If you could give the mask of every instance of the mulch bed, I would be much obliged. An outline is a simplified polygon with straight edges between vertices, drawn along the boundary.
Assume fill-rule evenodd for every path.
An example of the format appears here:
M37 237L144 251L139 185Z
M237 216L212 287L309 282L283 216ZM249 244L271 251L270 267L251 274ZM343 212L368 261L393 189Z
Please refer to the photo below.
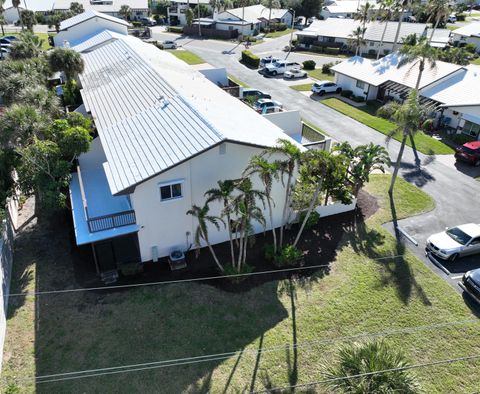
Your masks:
M375 213L378 208L377 199L362 190L359 195L356 211L322 218L316 226L305 231L298 246L304 253L304 258L298 266L304 267L329 264L335 260L338 246L346 232L352 229L354 223L364 220ZM158 263L148 262L143 264L144 272L131 276L120 276L117 285L158 282L215 277L220 274L207 248L203 248L197 259L194 251L190 251L186 254L187 268L172 272L166 259L161 259ZM315 273L328 274L329 268L306 269L247 276L242 281L235 283L228 279L205 280L201 282L211 285L226 291L237 292L247 291L266 282L293 277L309 277ZM90 246L82 247L75 247L75 242L72 233L72 255L74 263L75 275L78 284L83 287L90 287L103 286L95 272L94 264ZM267 261L264 256L264 250L265 244L272 244L272 236L270 231L264 234L257 234L254 245L249 248L247 256L247 264L254 266L254 272L281 270L272 263ZM226 264L230 259L230 246L228 241L213 247L220 261ZM284 245L294 241L299 225L293 225L284 234Z

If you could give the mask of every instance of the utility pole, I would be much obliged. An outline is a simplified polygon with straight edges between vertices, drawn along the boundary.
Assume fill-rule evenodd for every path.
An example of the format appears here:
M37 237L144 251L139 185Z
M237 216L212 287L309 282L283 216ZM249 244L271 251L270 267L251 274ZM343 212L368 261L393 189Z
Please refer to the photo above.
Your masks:
M292 11L292 16L291 31L289 45L289 50L285 58L286 60L290 54L292 49L293 37L294 26L295 16L295 11L294 9L290 9L291 13Z
M198 14L198 26L199 34L200 38L202 36L201 29L201 22L200 18L201 14L200 9L200 0L196 0L199 2L197 2Z

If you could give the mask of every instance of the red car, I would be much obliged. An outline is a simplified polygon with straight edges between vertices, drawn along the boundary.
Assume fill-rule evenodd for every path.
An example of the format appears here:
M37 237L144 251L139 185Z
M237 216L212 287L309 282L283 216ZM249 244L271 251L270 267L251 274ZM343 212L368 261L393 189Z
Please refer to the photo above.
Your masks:
M456 149L455 158L458 160L463 161L476 166L480 166L480 141L473 141L464 144L464 145Z

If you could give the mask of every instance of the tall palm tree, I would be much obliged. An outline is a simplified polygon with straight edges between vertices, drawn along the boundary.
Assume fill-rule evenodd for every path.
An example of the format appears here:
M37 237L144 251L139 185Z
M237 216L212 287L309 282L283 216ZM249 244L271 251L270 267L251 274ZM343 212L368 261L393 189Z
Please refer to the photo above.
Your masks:
M400 10L399 19L395 36L393 46L393 52L395 52L398 48L398 44L400 36L401 27L402 25L405 12L406 11L412 8L412 7L417 0L395 0L395 8L399 9Z
M380 21L385 23L381 38L377 52L376 59L378 60L380 56L380 51L383 45L384 40L389 23L393 17L394 12L395 0L381 0L379 3L379 8L376 16Z
M361 5L357 12L354 16L354 20L357 20L361 22L362 28L366 28L366 24L371 21L374 14L372 13L373 9L373 5L367 1L364 5Z
M280 166L279 162L270 162L261 156L255 155L252 156L248 165L241 176L245 177L249 177L256 174L262 182L264 186L264 191L269 211L270 222L273 239L274 253L277 253L277 243L276 232L273 219L273 213L271 192L274 179L279 180L279 174Z
M252 181L248 178L243 178L236 186L236 188L240 193L234 200L235 211L239 218L237 222L237 230L240 234L239 243L239 249L237 270L240 272L243 265L246 261L248 242L250 238L254 233L253 228L253 221L256 221L265 227L265 220L261 209L257 205L257 198L264 206L265 193L259 190L253 189Z
M429 38L429 42L431 42L433 38L435 32L440 22L448 17L452 11L452 6L449 0L431 0L427 2L426 9L428 16L429 14L428 22L434 22L433 26L432 31Z
M19 9L21 1L22 0L12 0L12 5L16 10L19 17L19 23L20 21L22 32L24 29L23 22L21 16L20 10Z
M233 198L232 194L235 189L236 182L232 180L227 180L223 181L217 181L218 188L211 188L204 193L207 198L207 203L215 201L220 201L223 205L223 214L226 218L227 226L229 237L231 253L231 259L232 267L236 266L235 265L235 254L233 241L232 222L231 216L232 212L232 208Z
M49 52L48 59L49 64L52 71L64 71L67 81L71 81L76 75L82 73L84 69L84 63L83 59L79 53L70 48L58 47Z
M119 14L122 18L123 17L124 20L129 20L129 17L131 13L131 10L129 6L127 5L123 5L120 7Z
M314 184L314 191L305 215L293 244L294 248L298 243L306 224L313 210L318 204L319 195L322 189L323 182L327 169L329 152L317 150L313 149L305 152L303 155L302 176Z
M287 180L285 191L284 207L283 208L278 247L282 249L283 243L283 238L284 228L290 212L289 212L292 196L292 192L294 184L294 173L297 168L299 168L302 158L302 152L298 147L288 140L283 139L279 139L276 146L269 149L265 152L271 155L278 154L285 158L280 160L280 169L283 181L283 175L286 174Z
M1 31L3 36L5 36L4 26L6 23L6 22L5 18L3 14L5 10L4 9L3 7L4 3L5 0L0 0L0 25Z
M365 45L364 35L366 30L367 29L360 26L358 26L349 36L348 40L348 45L355 48L355 56L358 56L361 46Z
M402 352L392 349L384 341L374 341L350 344L340 347L337 364L325 366L325 379L330 380L327 384L330 391L342 393L362 393L366 394L375 393L391 393L414 394L419 393L420 387L416 379L409 370L402 368L408 368L409 364ZM374 372L387 370L391 372L379 373ZM353 377L361 374L366 374L361 377Z
M416 83L415 88L417 91L420 87L421 78L427 62L431 69L436 67L436 61L439 57L439 53L437 49L431 46L427 37L423 36L419 38L412 34L404 39L405 43L399 51L401 57L398 63L397 68L401 67L407 64L413 63L411 67L418 63L419 72Z
M222 222L222 219L215 216L209 215L209 207L207 202L202 208L196 205L192 205L191 209L187 211L187 215L191 215L197 219L198 223L194 238L196 246L199 248L201 247L201 240L203 239L206 243L215 262L221 272L224 273L224 268L218 259L214 250L209 240L208 229L208 224L212 224L218 231L220 228L219 222Z
M416 89L411 90L407 99L393 114L392 118L398 126L392 133L390 137L398 131L402 131L402 137L401 144L395 165L390 187L388 192L391 198L393 198L393 193L394 187L399 170L407 138L410 137L412 141L414 136L418 129L419 125L424 116L424 111L419 102L418 97L418 93Z

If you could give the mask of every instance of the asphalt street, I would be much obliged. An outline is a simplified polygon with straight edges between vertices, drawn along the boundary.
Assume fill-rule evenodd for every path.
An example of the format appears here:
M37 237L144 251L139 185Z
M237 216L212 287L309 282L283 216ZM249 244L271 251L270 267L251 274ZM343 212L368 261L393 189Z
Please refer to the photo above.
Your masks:
M447 263L443 264L447 271L439 268L424 256L424 248L426 240L431 234L459 224L473 222L480 223L480 216L477 211L480 192L480 183L474 179L480 172L467 165L456 165L453 156L430 156L418 153L419 166L411 148L406 147L401 164L401 177L420 188L433 197L436 203L435 209L431 212L399 221L398 225L418 242L418 247L406 240L406 245L420 258L436 272L446 278L457 289L456 283L466 270L480 266L480 258L460 259L455 263ZM287 110L300 110L303 119L313 123L329 134L336 141L348 141L354 145L372 142L386 147L393 162L397 158L400 143L393 140L387 143L384 135L320 103L306 95L289 88L288 84L275 78L267 78L255 71L249 69L237 61L244 46L234 43L211 40L199 40L177 37L177 41L185 48L197 54L214 67L225 67L229 73L248 85L270 93L274 99L280 100ZM253 52L259 54L286 54L281 50L288 42L290 36L285 36L280 39L272 40L250 47ZM335 58L291 53L291 58L300 61L314 58L318 64L339 60ZM153 37L160 40L172 39L172 35L156 32ZM393 232L392 224L385 226Z

